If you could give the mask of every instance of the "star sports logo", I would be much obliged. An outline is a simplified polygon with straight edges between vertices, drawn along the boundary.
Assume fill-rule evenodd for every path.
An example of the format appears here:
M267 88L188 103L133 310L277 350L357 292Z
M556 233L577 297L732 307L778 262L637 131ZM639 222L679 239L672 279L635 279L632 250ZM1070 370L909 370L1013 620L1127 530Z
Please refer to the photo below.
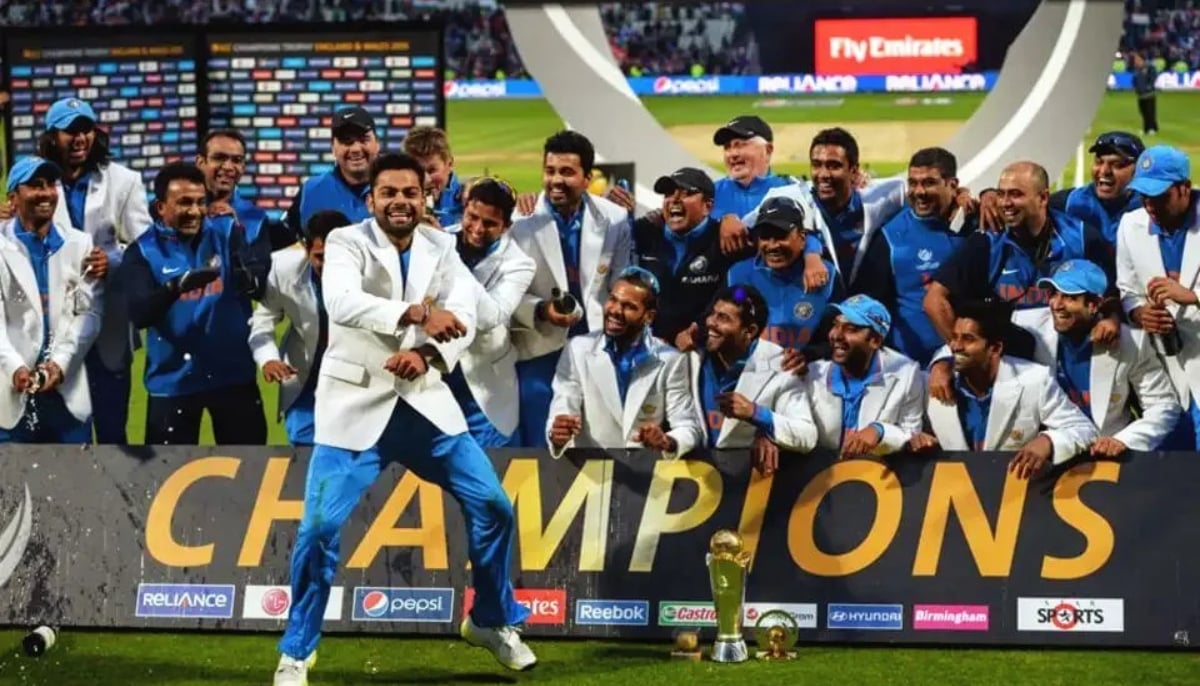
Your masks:
M1018 598L1018 631L1081 632L1124 632L1124 599L1050 598Z

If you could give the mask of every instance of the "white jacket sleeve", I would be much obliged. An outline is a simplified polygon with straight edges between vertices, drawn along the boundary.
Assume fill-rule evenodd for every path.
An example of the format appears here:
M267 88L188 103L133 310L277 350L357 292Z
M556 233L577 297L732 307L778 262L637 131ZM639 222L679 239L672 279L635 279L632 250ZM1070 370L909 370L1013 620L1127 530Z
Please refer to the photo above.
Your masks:
M667 434L677 442L676 450L671 452L664 451L663 457L667 459L675 459L690 452L698 446L705 443L704 429L698 420L698 415L690 384L688 358L685 354L678 354L668 362L663 372L665 379L666 400L665 415L670 428Z
M365 245L356 241L344 231L334 229L326 239L325 265L322 278L326 310L330 322L343 326L367 330L386 335L398 335L399 322L411 304L365 293L362 287L363 273L367 258Z
M905 371L903 395L898 407L895 419L891 422L880 422L884 430L881 440L873 453L877 455L886 455L903 450L910 439L922 430L927 382L923 373L914 365Z
M64 376L78 373L86 356L99 334L103 318L105 285L103 279L81 277L75 292L66 293L67 300L60 314L62 318L56 323L52 323L54 330L49 357L63 372ZM83 244L79 252L86 256L91 250L93 245L91 235L84 234L81 240Z
M278 286L277 270L272 269L268 276L267 285L263 296L255 308L250 319L250 331L248 342L254 359L260 370L267 362L283 360L275 336L275 330L285 317Z
M1116 259L1117 283L1123 309L1127 313L1131 312L1138 307L1144 306L1147 302L1144 279L1148 280L1146 275L1138 275L1132 256L1132 251L1137 247L1129 245L1129 241L1137 223L1132 221L1131 214L1126 214L1120 222L1117 233Z
M582 417L583 411L583 399L582 382L575 349L579 347L568 342L558 360L552 384L552 397L545 430L551 455L556 459L560 457L575 444L574 438L570 440L561 448L557 448L549 441L550 431L556 417L562 415Z
M781 377L785 378L784 386L775 399L774 406L770 408L773 414L775 442L784 449L797 452L806 453L814 449L818 439L818 431L812 416L811 407L806 394L804 380L790 373L781 373Z
M1162 439L1171 433L1180 419L1183 411L1169 376L1151 347L1139 337L1135 337L1134 341L1139 341L1137 361L1129 373L1129 380L1142 406L1142 416L1112 436L1133 451L1150 451L1156 449Z
M454 250L450 249L443 253L439 266L439 284L435 299L437 305L453 314L467 328L467 334L459 338L443 342L438 342L413 325L408 328L419 331L417 338L418 344L430 344L436 349L444 365L443 373L448 373L453 370L462 354L467 350L474 338L477 328L476 312L478 283Z
M1041 377L1040 384L1039 420L1044 429L1041 433L1050 439L1054 447L1052 462L1060 465L1089 447L1098 438L1098 431L1095 425L1067 396L1061 389L1054 377L1047 369Z
M480 331L490 330L498 326L507 325L523 301L535 274L536 265L533 259L516 249L513 257L503 264L503 275L499 283L488 289L480 286L478 297L478 327Z

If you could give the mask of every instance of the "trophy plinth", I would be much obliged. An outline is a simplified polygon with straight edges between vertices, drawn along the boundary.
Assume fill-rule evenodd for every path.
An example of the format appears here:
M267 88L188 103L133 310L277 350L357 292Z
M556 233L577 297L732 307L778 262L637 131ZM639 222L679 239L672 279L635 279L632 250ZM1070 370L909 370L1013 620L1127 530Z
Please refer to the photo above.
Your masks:
M765 661L787 661L795 658L796 654L792 649L798 640L798 624L792 615L782 610L773 610L764 614L757 623L755 628L756 642L760 648L767 648L757 652L756 658Z
M714 534L710 542L710 553L706 556L717 619L717 636L710 654L712 661L727 663L745 662L750 656L742 634L742 620L746 579L751 555L745 550L741 536L734 531L722 530Z

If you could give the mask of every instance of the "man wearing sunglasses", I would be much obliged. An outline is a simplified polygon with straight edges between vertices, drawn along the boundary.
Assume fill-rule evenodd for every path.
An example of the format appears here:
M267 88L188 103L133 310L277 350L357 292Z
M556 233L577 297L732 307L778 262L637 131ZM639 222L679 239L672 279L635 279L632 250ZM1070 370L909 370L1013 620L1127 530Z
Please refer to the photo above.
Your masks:
M125 249L152 225L145 186L139 173L109 159L108 133L97 126L98 115L88 103L77 98L67 98L54 102L45 115L46 130L38 140L38 155L55 164L62 170L53 222L59 227L73 227L90 235L94 245L107 253L109 265L107 281L119 269ZM139 343L130 325L128 311L122 298L109 297L105 303L101 329L85 359L97 441L101 444L127 444L126 429L130 397L132 353Z
M367 205L371 165L379 154L380 146L373 117L363 107L351 106L336 111L331 118L332 150L335 162L334 169L306 180L293 198L284 220L294 236L301 236L304 227L315 213L322 210L338 210L355 223L371 217Z
M778 448L806 453L815 446L818 438L801 377L782 370L783 348L759 337L767 323L767 302L753 286L723 286L713 298L706 315L705 338L697 350L687 354L695 404L707 434L708 449L752 448L754 464L766 475L777 469Z
M1109 131L1098 136L1089 150L1093 155L1090 184L1077 188L1061 190L1050 196L1050 209L1064 211L1067 215L1098 227L1115 255L1117 226L1126 213L1142 208L1141 198L1128 187L1134 175L1135 162L1146 147L1137 135L1121 131Z
M629 267L618 274L604 307L603 329L570 339L559 360L553 382L553 397L545 430L552 456L559 458L572 447L611 448L644 448L661 452L664 458L673 459L686 454L705 441L689 386L686 357L650 334L650 325L656 314L659 287L654 275L639 267Z
M471 344L460 358L460 364L446 379L465 416L471 434L483 448L503 447L509 443L518 425L520 410L517 394L516 351L512 344L509 329L510 320L533 279L536 265L516 244L508 234L517 198L511 186L500 180L484 177L474 181L466 190L461 224L446 227L446 232L456 234L458 255L478 282L477 294L476 331Z
M1189 417L1180 421L1176 432L1161 447L1165 449L1200 449L1200 346L1200 317L1197 313L1200 296L1200 212L1190 178L1190 161L1185 153L1173 147L1161 145L1148 148L1138 159L1131 189L1142 195L1143 209L1129 213L1122 220L1118 231L1117 254L1117 277L1122 305L1134 326L1145 331L1162 358L1182 406L1188 410Z

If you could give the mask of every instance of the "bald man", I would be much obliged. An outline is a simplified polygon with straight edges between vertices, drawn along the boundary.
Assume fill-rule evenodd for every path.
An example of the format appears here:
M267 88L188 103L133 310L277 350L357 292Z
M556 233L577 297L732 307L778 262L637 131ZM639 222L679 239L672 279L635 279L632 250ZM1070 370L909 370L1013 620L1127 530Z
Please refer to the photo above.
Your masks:
M1033 162L1023 161L1011 164L1003 170L996 190L1005 230L994 233L975 233L966 239L951 258L935 272L924 297L923 306L941 337L949 343L956 317L953 303L999 296L1013 306L1013 322L1027 333L1015 332L1012 345L1006 345L1007 353L1049 364L1053 359L1049 342L1038 336L1049 318L1048 293L1037 285L1038 280L1050 276L1058 265L1071 259L1088 259L1103 268L1111 284L1115 283L1115 270L1112 257L1099 228L1049 207L1049 180L1045 168ZM1118 321L1111 318L1098 326L1092 337L1098 341L1111 341L1119 331Z

